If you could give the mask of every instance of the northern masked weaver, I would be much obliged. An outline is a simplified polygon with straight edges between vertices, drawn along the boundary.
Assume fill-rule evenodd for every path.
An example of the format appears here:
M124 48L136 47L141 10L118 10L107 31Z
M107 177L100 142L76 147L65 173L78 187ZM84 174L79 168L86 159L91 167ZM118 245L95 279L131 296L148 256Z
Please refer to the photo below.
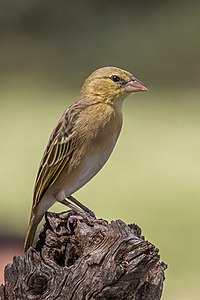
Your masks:
M42 159L37 176L34 191L32 208L29 226L25 242L25 251L32 245L37 227L46 211L57 201L66 205L75 210L83 210L91 214L93 213L72 196L72 195L83 186L101 169L108 159L115 145L121 130L122 124L122 102L127 96L134 92L147 91L148 89L145 85L128 72L115 67L103 67L93 72L85 81L82 87L77 101L73 104L65 111L51 135Z

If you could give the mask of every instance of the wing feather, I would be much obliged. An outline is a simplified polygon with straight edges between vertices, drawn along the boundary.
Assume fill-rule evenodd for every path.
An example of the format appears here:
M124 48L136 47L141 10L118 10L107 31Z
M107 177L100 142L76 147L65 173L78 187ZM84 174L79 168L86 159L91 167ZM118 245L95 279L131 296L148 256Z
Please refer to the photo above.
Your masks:
M71 107L64 113L55 129L50 137L48 144L45 151L39 168L34 189L33 202L33 208L35 208L47 191L55 181L58 177L61 172L70 159L74 150L76 147L76 135L74 129L78 116L79 111L75 105Z

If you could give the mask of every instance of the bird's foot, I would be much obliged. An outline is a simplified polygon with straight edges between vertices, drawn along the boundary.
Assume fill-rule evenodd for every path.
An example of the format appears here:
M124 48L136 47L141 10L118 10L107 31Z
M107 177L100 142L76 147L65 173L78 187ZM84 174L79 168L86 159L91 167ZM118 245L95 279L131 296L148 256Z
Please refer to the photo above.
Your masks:
M66 198L68 199L72 202L82 210L88 214L93 218L96 219L96 217L93 211L92 211L88 208L85 206L75 198L73 196L70 196Z

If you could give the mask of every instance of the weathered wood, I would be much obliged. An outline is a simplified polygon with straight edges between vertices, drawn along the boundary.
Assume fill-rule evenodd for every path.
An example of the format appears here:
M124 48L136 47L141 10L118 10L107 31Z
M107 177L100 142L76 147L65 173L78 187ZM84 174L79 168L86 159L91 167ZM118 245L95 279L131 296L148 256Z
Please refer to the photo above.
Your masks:
M37 299L82 300L86 299L95 300L113 299L156 300L160 299L162 293L164 276L164 272L166 265L160 261L158 250L141 236L141 229L135 224L127 225L121 221L113 221L109 224L105 221L98 220L94 221L93 219L79 216L71 211L58 214L52 213L46 213L46 222L40 236L35 248L31 248L22 256L13 258L13 264L7 265L5 269L5 286L2 286L0 294L2 300L13 299Z

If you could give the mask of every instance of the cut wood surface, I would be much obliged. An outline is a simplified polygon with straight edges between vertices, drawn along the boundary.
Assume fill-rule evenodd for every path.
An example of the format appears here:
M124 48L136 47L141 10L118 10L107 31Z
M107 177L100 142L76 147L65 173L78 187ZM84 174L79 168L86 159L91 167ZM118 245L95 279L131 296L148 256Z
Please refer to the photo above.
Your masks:
M129 299L138 300L157 300L161 298L163 288L164 272L166 266L160 259L157 248L149 242L145 240L141 234L141 230L137 225L133 224L127 225L123 221L119 220L108 223L102 220L96 220L85 215L81 216L76 214L72 211L61 213L47 213L44 227L34 248L32 247L22 256L14 257L13 264L6 265L5 272L5 285L1 287L0 295L2 300L15 299L34 299L49 300L53 299L68 300L82 300L86 299L95 300Z

